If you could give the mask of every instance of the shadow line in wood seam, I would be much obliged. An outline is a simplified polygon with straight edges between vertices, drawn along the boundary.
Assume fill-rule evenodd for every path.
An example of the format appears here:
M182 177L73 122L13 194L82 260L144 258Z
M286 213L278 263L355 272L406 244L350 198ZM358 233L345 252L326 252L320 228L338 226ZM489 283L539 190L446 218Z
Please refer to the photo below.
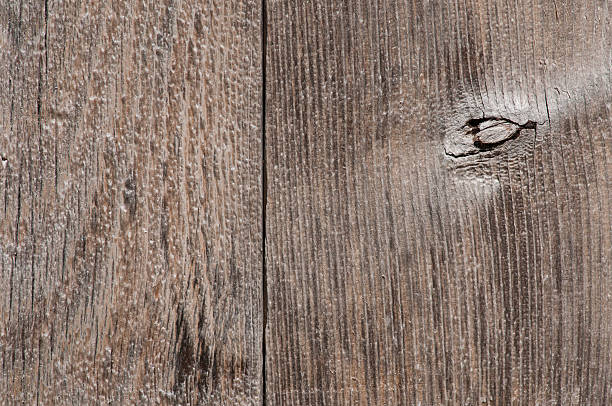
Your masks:
M262 54L261 58L262 68L262 106L261 110L262 148L262 215L262 245L261 249L262 261L262 329L261 342L262 360L261 383L262 405L266 406L266 341L267 307L268 300L267 291L266 254L266 216L267 194L267 173L266 150L266 73L267 29L267 19L266 0L262 0L261 7L261 44Z

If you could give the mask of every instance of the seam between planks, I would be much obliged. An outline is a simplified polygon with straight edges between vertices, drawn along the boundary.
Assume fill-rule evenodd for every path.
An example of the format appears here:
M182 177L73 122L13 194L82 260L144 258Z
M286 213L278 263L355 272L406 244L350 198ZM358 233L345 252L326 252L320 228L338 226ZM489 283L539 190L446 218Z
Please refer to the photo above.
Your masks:
M262 95L261 106L262 156L262 167L261 171L262 183L262 241L261 245L262 265L262 324L261 347L262 356L261 387L262 405L265 406L267 402L266 383L266 342L267 308L268 304L267 287L266 254L266 217L267 195L267 173L266 150L266 63L267 41L267 17L266 0L261 0L261 49Z

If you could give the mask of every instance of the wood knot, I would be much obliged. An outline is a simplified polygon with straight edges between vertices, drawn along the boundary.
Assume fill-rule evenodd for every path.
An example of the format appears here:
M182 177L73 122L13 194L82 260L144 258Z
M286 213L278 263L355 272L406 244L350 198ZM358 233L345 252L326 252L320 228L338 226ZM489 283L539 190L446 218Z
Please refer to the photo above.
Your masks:
M517 137L523 129L536 129L537 123L530 120L523 124L519 124L511 120L501 117L486 117L479 119L471 119L467 121L463 128L468 134L472 135L472 139L474 146L481 150L489 150Z
M538 124L537 122L529 120L523 124L520 124L507 118L491 116L479 118L470 119L459 129L460 133L455 136L452 143L455 147L451 149L445 148L446 155L455 158L478 154L482 152L490 151L509 141L517 138L524 129L536 129Z

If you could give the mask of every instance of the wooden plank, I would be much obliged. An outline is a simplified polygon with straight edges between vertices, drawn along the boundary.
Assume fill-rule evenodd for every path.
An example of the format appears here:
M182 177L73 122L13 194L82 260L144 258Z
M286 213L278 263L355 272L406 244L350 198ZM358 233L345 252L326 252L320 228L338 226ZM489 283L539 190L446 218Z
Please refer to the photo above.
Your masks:
M262 262L261 129L261 2L248 0L160 1L4 1L0 2L0 154L0 245L0 404L257 404L261 402L261 271Z
M268 405L438 405L515 404L606 405L612 402L611 209L612 101L610 52L612 43L610 1L397 1L393 0L313 1L269 0L268 5L266 152L268 187L266 235L267 268L266 387ZM510 134L495 134L495 142L485 145L473 136L483 122L504 122Z

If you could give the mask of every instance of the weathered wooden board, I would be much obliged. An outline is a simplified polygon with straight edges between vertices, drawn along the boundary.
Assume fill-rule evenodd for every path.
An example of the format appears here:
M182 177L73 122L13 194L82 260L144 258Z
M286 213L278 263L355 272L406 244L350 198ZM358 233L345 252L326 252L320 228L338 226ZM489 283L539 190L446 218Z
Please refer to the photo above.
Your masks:
M0 403L47 404L463 404L609 404L612 400L612 228L610 202L612 102L612 38L609 1L334 1L267 1L266 137L267 207L262 213L262 114L261 3L252 1L156 2L4 1L0 3L0 287ZM262 221L266 218L266 271L262 273ZM265 325L261 285L266 282Z
M439 405L446 404L469 405L608 405L612 403L612 274L610 184L612 169L612 26L609 0L525 0L398 1L394 0L310 1L269 0L266 79L267 255L266 393L268 405ZM485 129L484 122L502 124L505 128Z
M154 1L112 1L4 0L0 2L0 282L0 404L261 404L262 334L262 221L261 164L262 81L261 4L252 0Z

